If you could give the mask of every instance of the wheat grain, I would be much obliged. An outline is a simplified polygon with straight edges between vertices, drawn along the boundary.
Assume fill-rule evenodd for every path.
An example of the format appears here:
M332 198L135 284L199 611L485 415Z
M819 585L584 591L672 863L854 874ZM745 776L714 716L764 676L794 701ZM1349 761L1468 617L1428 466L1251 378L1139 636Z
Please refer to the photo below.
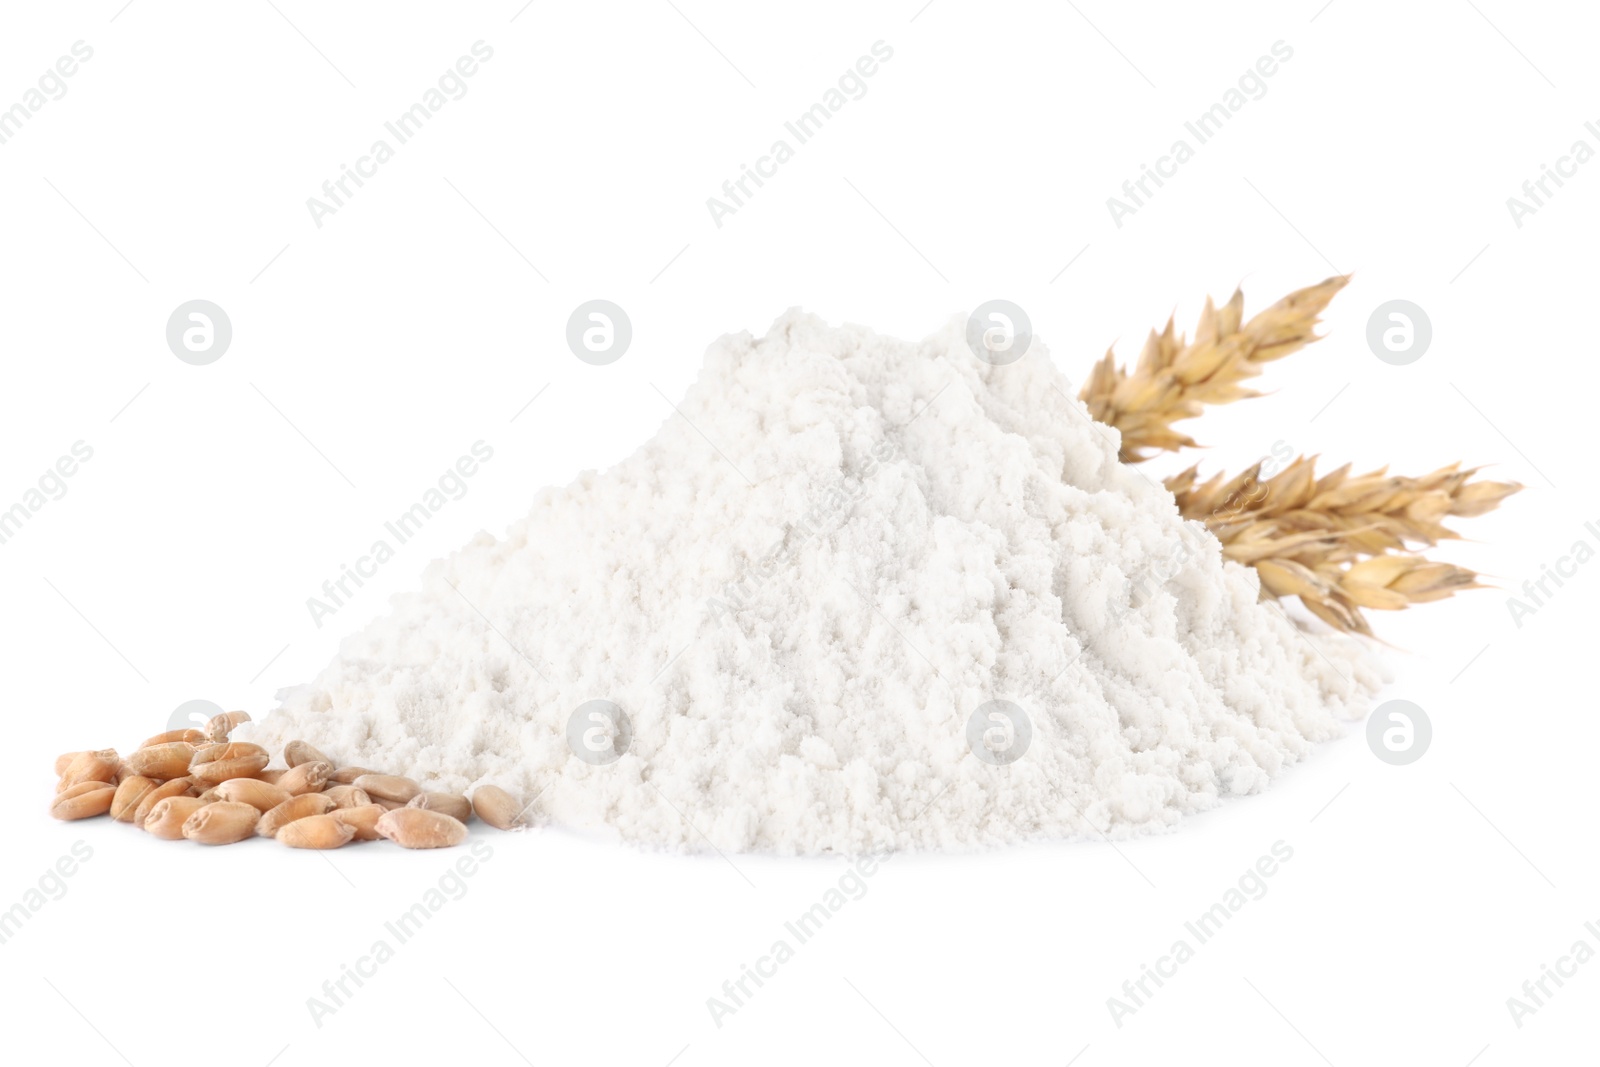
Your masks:
M458 846L468 835L468 828L458 820L442 812L412 807L402 807L385 812L374 824L376 833L410 850Z

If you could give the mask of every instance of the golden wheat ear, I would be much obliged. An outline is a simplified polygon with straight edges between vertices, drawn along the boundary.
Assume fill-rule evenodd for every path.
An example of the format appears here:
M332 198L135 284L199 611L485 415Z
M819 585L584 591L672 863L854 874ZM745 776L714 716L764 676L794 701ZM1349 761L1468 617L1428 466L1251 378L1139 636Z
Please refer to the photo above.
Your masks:
M1095 420L1116 427L1122 435L1121 460L1140 463L1156 453L1196 446L1193 439L1173 429L1171 424L1200 415L1206 405L1223 404L1260 395L1242 384L1260 373L1263 364L1285 357L1320 339L1314 331L1323 310L1350 279L1345 274L1293 292L1245 323L1241 290L1218 309L1208 297L1192 342L1177 332L1170 317L1163 333L1151 332L1132 370L1117 366L1112 351L1094 366L1079 395Z
M1483 587L1476 572L1448 563L1430 560L1416 551L1460 536L1442 522L1448 516L1472 517L1486 513L1523 488L1520 483L1473 480L1479 469L1452 464L1420 477L1390 476L1383 469L1352 477L1348 464L1318 478L1313 457L1298 457L1281 472L1262 481L1260 463L1231 478L1218 474L1202 482L1195 466L1165 480L1184 517L1203 522L1222 543L1225 558L1256 568L1264 597L1298 597L1307 609L1336 629L1372 636L1363 610L1396 610L1449 597L1459 591Z

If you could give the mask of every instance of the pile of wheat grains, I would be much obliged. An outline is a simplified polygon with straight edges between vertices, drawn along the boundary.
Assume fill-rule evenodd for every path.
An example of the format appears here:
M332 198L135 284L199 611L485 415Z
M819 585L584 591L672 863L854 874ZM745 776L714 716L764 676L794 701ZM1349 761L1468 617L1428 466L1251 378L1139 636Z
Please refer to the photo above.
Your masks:
M57 791L49 812L58 819L75 820L108 814L114 821L131 824L165 840L187 840L206 845L232 844L258 835L297 849L333 849L356 841L389 840L407 848L450 847L465 841L473 814L501 830L518 826L521 810L506 792L488 784L477 788L472 797L426 790L409 778L353 767L335 768L333 762L306 742L292 741L282 750L284 768L271 768L271 755L261 745L229 740L231 732L250 718L244 711L219 714L202 728L176 729L148 738L124 759L113 749L63 753L56 761Z

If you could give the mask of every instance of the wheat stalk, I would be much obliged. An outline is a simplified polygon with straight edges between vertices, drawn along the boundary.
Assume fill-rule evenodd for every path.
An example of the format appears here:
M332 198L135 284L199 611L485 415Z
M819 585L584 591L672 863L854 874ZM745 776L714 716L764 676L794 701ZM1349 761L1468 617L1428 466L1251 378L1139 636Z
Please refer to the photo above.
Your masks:
M1411 550L1460 537L1442 520L1483 514L1523 488L1519 483L1472 480L1478 471L1453 464L1421 477L1391 476L1384 468L1352 477L1349 464L1319 478L1315 473L1315 457L1298 457L1280 473L1262 481L1260 463L1232 479L1217 475L1200 483L1196 466L1165 480L1185 517L1204 522L1222 544L1225 557L1256 568L1265 596L1297 596L1308 609L1337 629L1371 635L1362 609L1392 610L1448 597L1460 590L1483 587L1475 571L1427 559Z
M1230 479L1219 474L1201 482L1196 466L1165 480L1184 517L1204 522L1222 544L1225 557L1256 568L1264 597L1294 597L1335 629L1372 635L1363 610L1392 610L1449 597L1459 590L1483 587L1474 571L1423 557L1417 550L1459 537L1443 520L1484 514L1523 488L1519 483L1474 480L1479 470L1454 464L1420 477L1390 476L1385 468L1353 476L1349 463L1319 478L1313 457L1299 457L1280 472L1263 480L1261 463ZM1171 317L1162 333L1151 332L1133 369L1118 368L1111 352L1095 365L1080 394L1095 419L1120 430L1122 461L1141 462L1157 452L1197 446L1193 439L1173 429L1171 424L1200 415L1206 406L1258 396L1243 383L1261 373L1262 365L1291 354L1320 339L1314 331L1321 313L1350 279L1336 276L1292 293L1244 323L1241 290L1219 309L1208 298L1191 342L1176 331Z
M1348 276L1336 276L1287 296L1243 323L1243 295L1240 289L1219 309L1208 297L1192 342L1176 332L1172 317L1161 334L1152 331L1132 371L1117 366L1111 351L1093 368L1079 395L1094 419L1118 429L1122 436L1120 459L1139 463L1159 451L1174 451L1197 444L1193 439L1173 429L1171 424L1200 415L1205 405L1226 403L1259 395L1241 383L1261 373L1261 365L1287 356L1320 338L1313 332L1321 312L1348 280Z

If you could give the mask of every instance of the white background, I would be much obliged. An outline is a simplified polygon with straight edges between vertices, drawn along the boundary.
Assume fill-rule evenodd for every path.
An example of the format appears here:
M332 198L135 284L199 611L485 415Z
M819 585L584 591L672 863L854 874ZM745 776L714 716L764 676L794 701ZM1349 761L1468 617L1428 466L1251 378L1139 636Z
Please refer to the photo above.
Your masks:
M1581 538L1600 546L1591 449L1598 161L1517 228L1505 202L1600 119L1593 16L1579 5L1345 0L1239 4L717 4L708 0L457 5L98 2L5 7L0 39L0 106L10 106L80 39L95 55L1 150L0 506L11 506L79 439L95 454L0 552L9 733L2 909L15 904L80 839L93 855L0 951L6 1043L28 1062L149 1064L220 1057L235 1065L362 1062L726 1064L756 1062L1444 1064L1589 1063L1600 962L1588 964L1518 1029L1505 1002L1600 920L1600 868L1594 853L1593 605L1600 564L1590 564L1517 628L1505 598ZM1328 340L1269 369L1268 397L1205 416L1206 469L1236 469L1284 441L1296 450L1417 475L1458 458L1530 487L1439 555L1496 576L1507 587L1376 619L1398 676L1386 694L1421 704L1435 724L1432 750L1409 768L1381 764L1354 731L1272 787L1152 839L895 859L740 1012L716 1028L704 1004L838 879L844 862L663 857L545 833L474 833L494 849L467 889L319 1029L305 1003L445 873L458 855L370 847L317 856L260 842L223 850L159 842L103 820L63 825L44 816L55 752L137 742L193 697L264 713L437 556L520 515L537 489L624 457L667 416L715 336L765 326L790 305L914 338L994 296L1017 302L1075 382L1111 342L1132 359L1146 329L1243 284L1250 311L1336 271L1356 273L1327 316ZM495 458L333 621L316 628L304 604L480 438ZM1120 1029L1105 1005L1279 839L1295 853L1254 901ZM856 99L720 229L704 204L881 39L895 51ZM1116 227L1107 200L1281 39L1294 57L1145 207ZM495 56L320 230L304 204L481 38ZM564 347L566 316L595 296L627 309L635 340L619 363L588 367ZM1432 348L1410 367L1380 363L1363 341L1370 311L1393 297L1418 302L1433 322ZM226 308L235 338L218 363L189 367L166 349L166 317L194 297Z

